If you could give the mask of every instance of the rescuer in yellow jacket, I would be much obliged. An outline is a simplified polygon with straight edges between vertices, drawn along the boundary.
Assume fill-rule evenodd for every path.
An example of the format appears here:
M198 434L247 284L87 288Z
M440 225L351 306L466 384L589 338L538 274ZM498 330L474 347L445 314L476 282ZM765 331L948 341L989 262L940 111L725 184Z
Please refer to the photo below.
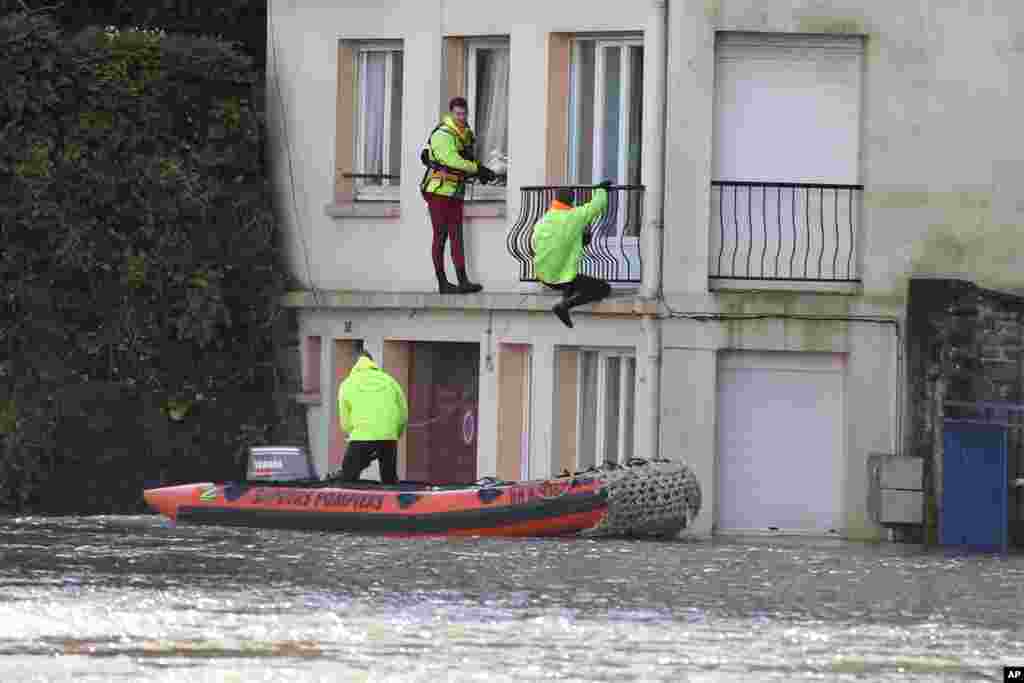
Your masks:
M405 430L408 419L408 406L403 390L396 380L376 365L368 352L362 350L358 359L348 376L340 385L338 394L339 427L349 435L349 442L343 462L340 479L344 482L357 481L362 471L376 459L380 461L381 482L388 484L397 484L397 441Z
M563 293L563 299L551 309L568 328L574 327L568 311L573 307L602 300L610 294L611 288L608 282L579 273L579 264L585 245L589 244L591 237L588 226L604 212L608 205L607 190L612 183L604 181L594 191L591 201L578 207L573 207L574 199L572 190L564 188L559 189L549 209L533 229L531 243L534 253L534 271L538 279L547 286Z
M494 179L494 173L475 160L473 132L467 122L467 105L465 98L457 97L451 100L448 113L430 135L427 147L420 156L427 168L420 188L427 205L433 227L432 257L440 294L473 293L482 291L482 286L469 280L466 272L463 241L463 206L467 176L476 176L484 184ZM453 285L448 281L445 269L444 254L446 238L451 241L451 256L456 269L458 285Z

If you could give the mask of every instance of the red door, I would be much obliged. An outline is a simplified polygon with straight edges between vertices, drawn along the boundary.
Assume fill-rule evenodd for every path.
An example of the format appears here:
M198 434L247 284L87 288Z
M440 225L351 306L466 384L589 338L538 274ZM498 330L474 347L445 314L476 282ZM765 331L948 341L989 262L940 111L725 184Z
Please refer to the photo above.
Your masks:
M406 480L437 483L470 483L477 479L477 433L479 366L479 345L471 343L439 342L414 342L412 348L409 387L409 424L407 434L407 461Z

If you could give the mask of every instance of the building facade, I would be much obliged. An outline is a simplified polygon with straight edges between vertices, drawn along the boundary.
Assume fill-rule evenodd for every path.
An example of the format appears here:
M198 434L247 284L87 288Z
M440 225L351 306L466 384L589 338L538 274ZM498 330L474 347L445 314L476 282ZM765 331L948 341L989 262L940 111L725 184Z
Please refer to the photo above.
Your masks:
M887 3L715 0L626 3L430 0L415 3L276 0L269 6L267 111L278 205L285 220L290 269L302 286L287 297L299 315L310 441L321 473L338 468L345 444L337 426L336 391L358 345L366 348L408 388L412 418L400 448L400 471L408 479L540 478L607 460L660 456L690 462L704 487L705 507L690 533L806 533L870 539L883 537L868 511L868 458L871 453L901 453L905 439L904 317L910 277L964 277L991 287L1017 287L1024 159L1016 128L1021 106L1009 87L1024 55L1024 9L1009 1ZM466 256L470 276L485 287L479 295L438 295L430 255L432 231L420 188L419 151L453 95L466 95L482 159L508 157L507 184L473 188L466 203ZM527 252L530 230L556 186L586 188L606 178L616 182L613 203L587 256L587 271L613 281L613 297L574 311L575 329L566 329L549 310L556 298L533 281Z

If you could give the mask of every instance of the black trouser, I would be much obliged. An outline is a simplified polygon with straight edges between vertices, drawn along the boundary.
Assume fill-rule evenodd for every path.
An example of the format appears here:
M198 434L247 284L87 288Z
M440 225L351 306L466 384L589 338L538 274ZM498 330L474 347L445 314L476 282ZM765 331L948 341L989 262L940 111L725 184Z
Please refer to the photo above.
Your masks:
M379 441L350 441L348 445L342 465L340 480L344 482L353 482L358 480L363 470L367 468L374 460L379 460L380 466L381 482L387 484L398 484L397 467L397 440L381 440Z
M569 308L585 304L599 301L607 297L611 291L610 285L605 281L582 274L578 274L571 282L556 284L543 283L548 287L563 292L563 303Z

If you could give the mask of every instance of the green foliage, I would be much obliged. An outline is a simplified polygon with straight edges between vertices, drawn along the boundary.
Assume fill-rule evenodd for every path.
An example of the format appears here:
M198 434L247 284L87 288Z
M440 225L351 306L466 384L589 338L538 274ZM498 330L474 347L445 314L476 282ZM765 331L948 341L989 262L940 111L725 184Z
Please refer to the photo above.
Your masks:
M144 481L237 476L241 451L253 438L270 439L281 416L275 412L274 391L282 391L275 365L275 339L283 318L276 302L286 286L262 158L262 125L251 95L256 76L249 60L221 41L155 32L90 29L67 37L45 15L20 13L0 17L0 179L0 453L0 507L84 510L135 509Z
M0 435L6 435L15 433L17 423L17 418L16 405L12 399L0 401Z
M170 33L181 33L197 35L214 35L235 44L261 67L265 64L264 58L267 40L267 0L220 0L213 2L206 0L90 0L86 2L56 2L52 0L0 0L0 15L30 9L46 8L65 32L74 33L87 26L100 25L159 27Z

